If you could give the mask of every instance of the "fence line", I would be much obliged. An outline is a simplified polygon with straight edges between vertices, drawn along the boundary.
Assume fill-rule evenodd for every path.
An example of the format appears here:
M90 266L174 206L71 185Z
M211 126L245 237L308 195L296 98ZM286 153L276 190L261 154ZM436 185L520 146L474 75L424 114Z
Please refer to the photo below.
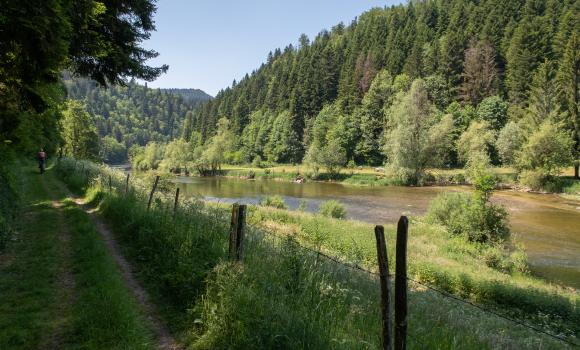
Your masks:
M475 308L481 311L495 316L530 330L550 337L554 339L565 343L572 346L580 348L580 344L578 344L544 330L498 312L459 297L453 294L432 286L430 284L416 280L405 275L404 279L422 286L447 298L457 301ZM330 255L318 250L313 249L301 244L293 236L279 234L268 230L261 229L260 232L276 237L285 239L299 247L349 269L360 271L375 277L381 276L378 272L374 272L356 264L350 264L345 262L334 256ZM149 195L148 210L151 204L153 195L157 186L159 179L157 175L151 192ZM76 168L76 160L72 170L76 173L79 170L82 176L85 165L83 161L81 170ZM426 345L422 341L411 334L406 334L412 339L422 345ZM129 188L129 174L127 174L125 186L125 193L127 193ZM174 206L174 214L177 207L179 193L177 191ZM395 274L388 273L389 279L396 277ZM109 191L111 191L111 177L109 174ZM87 168L87 181L89 171Z

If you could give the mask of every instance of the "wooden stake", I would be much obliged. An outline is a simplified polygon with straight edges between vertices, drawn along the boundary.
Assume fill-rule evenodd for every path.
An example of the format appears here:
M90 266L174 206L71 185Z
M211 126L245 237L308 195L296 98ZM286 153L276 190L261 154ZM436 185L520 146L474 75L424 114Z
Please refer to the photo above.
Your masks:
M391 350L391 340L390 315L390 300L389 283L390 285L389 276L388 259L383 226L377 225L375 228L375 233L380 276L381 296L382 329L382 334L383 350Z
M154 194L155 191L158 184L158 183L160 176L156 176L151 192L149 198L147 208L147 210L149 210L151 206L152 201Z
M408 220L406 216L401 216L398 222L397 230L396 251L396 265L395 288L395 350L406 350L407 324L407 313L408 309L407 300L407 250L408 228Z
M237 261L241 261L243 258L243 249L244 237L245 225L246 205L240 205L236 203L232 206L232 212L230 232L229 249L229 253L230 259Z
M129 179L130 175L131 174L127 173L126 180L125 195L128 193L129 185Z
M180 188L178 186L176 189L174 205L173 210L173 215L175 219L176 212L178 205L179 196L180 192Z

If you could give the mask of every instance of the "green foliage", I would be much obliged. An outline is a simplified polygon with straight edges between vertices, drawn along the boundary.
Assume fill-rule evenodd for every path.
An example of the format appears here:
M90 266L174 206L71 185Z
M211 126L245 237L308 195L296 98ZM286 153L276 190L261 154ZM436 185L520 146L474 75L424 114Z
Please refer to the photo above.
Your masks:
M134 145L145 145L150 142L168 142L174 139L181 133L186 141L190 140L196 144L200 142L201 135L196 131L192 130L192 110L210 97L185 100L181 94L173 90L157 89L151 89L138 84L133 79L124 86L111 86L105 89L92 80L80 78L73 78L64 73L63 77L68 94L68 98L81 101L86 104L87 110L96 124L99 136L104 137L108 136L123 144L128 149Z
M484 154L488 156L492 153L496 137L494 131L490 129L489 123L482 121L474 121L469 126L467 130L462 134L457 143L458 157L460 161L466 163L472 155Z
M114 137L106 136L101 139L101 157L105 162L110 163L119 163L124 161L127 157L127 150L125 144L118 142Z
M436 156L442 154L441 149L444 145L445 135L452 131L447 129L453 125L447 117L439 127L434 128L435 121L433 117L434 108L428 97L424 82L420 80L415 80L408 94L400 93L389 111L389 124L391 129L386 133L383 146L388 157L391 168L404 183L413 184L423 183L424 171L428 166L436 164L441 160Z
M62 128L62 136L64 143L63 149L66 155L80 159L99 159L99 145L97 132L94 124L82 103L73 100L69 100L66 105L66 109L63 113Z
M157 56L156 51L144 49L141 45L155 28L152 19L155 9L154 1L148 0L104 2L88 1L80 3L61 0L35 1L23 2L9 1L2 4L2 13L0 20L0 123L3 137L14 138L17 142L40 135L44 136L43 145L36 144L32 149L59 143L57 124L58 118L56 101L62 100L64 93L59 83L59 73L66 68L77 74L94 78L102 84L124 82L128 76L151 81L167 70L167 66L149 67L144 62ZM30 145L23 143L23 149L30 150ZM56 147L48 149L51 153ZM126 20L130 18L139 20Z
M328 217L339 219L345 219L347 214L346 209L344 205L338 201L334 200L330 200L322 203L319 210L321 215Z
M491 96L484 99L477 107L477 116L478 120L483 121L488 123L491 129L495 130L499 130L503 128L507 121L508 102L503 101L499 96Z
M517 122L509 121L499 133L495 144L502 164L507 165L514 165L516 162L518 153L523 146L526 140L526 136L524 131Z
M509 238L509 228L507 211L501 206L482 202L467 194L449 192L440 195L433 200L428 211L428 218L432 221L444 225L450 234L459 236L471 242L488 243L501 242Z
M273 195L275 196L267 196L261 199L260 204L260 205L280 209L287 209L287 207L282 197L278 195Z
M573 141L568 132L562 130L552 122L546 122L541 125L538 131L532 134L523 148L518 158L518 166L526 170L535 170L539 171L546 176L554 176L559 175L563 167L571 165L572 161L572 149Z

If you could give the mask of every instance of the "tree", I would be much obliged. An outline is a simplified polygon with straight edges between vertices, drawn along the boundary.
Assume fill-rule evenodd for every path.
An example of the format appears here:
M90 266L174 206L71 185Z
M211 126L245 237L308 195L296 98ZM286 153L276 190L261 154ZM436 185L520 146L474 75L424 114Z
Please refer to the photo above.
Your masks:
M62 128L62 135L64 142L64 153L79 159L99 159L99 145L97 132L95 126L86 110L84 105L80 102L71 100L66 103L66 108L63 113Z
M217 132L212 138L208 140L207 144L201 155L202 163L209 166L210 170L214 174L221 169L221 166L226 159L226 153L233 151L235 144L235 135L230 128L230 121L226 118L221 118L217 124Z
M576 160L574 166L576 179L580 178L579 168L580 164L580 72L580 38L577 32L573 32L570 37L565 48L561 64L558 73L558 81L560 89L560 95L564 103L565 108L568 113L566 120L566 125L568 129L573 130L574 148L574 156Z
M556 123L562 122L564 117L562 114L557 87L555 81L556 72L554 63L550 61L546 61L539 66L537 71L534 76L530 89L529 106L525 117L528 127L532 131L537 130L543 122L550 121Z
M392 88L393 79L388 71L384 70L377 74L370 87L363 99L362 106L358 111L360 123L361 136L356 148L356 153L363 163L374 165L380 164L382 160L382 156L380 150L380 142L385 121L384 108L391 104L393 95Z
M523 148L518 158L518 165L521 169L528 170L540 171L544 176L551 177L559 175L562 168L571 164L573 159L572 154L572 148L573 140L569 133L559 128L558 125L548 121L542 124L538 130L532 134Z
M496 147L502 164L507 165L514 165L516 162L518 153L523 146L526 140L526 136L524 130L516 122L510 121L505 126L499 133L496 142Z
M102 84L124 83L129 76L151 81L167 70L167 66L151 67L145 64L146 60L158 56L155 51L143 49L140 43L149 38L150 32L155 29L152 18L155 8L153 0L92 1L40 0L20 1L8 0L1 3L2 13L0 20L0 128L9 138L28 114L40 114L52 107L53 90L60 90L61 99L64 94L58 83L61 71L67 69L76 74L90 76ZM58 118L58 114L52 113L51 117Z
M431 143L432 139L431 129L435 123L434 115L435 109L428 97L424 81L420 79L413 81L410 91L406 94L400 93L389 111L389 122L390 128L386 134L383 146L392 169L403 182L411 184L420 184L423 180L425 168L436 162L435 156L438 147Z
M497 93L497 81L498 75L497 73L495 52L492 45L487 41L481 41L472 40L469 48L465 51L464 68L462 76L463 80L460 90L461 97L464 101L473 105L477 105L485 98L493 95Z
M484 121L473 121L466 131L462 134L457 143L457 147L459 160L465 163L468 162L472 155L485 154L490 157L495 140L495 132L490 127L488 122Z
M189 144L181 138L177 138L171 142L166 145L163 159L164 167L171 170L175 170L180 169L187 164L191 160L191 154L189 148Z
M493 130L499 130L504 127L507 120L508 103L504 101L498 96L491 96L484 99L477 107L477 116L478 120L487 122Z

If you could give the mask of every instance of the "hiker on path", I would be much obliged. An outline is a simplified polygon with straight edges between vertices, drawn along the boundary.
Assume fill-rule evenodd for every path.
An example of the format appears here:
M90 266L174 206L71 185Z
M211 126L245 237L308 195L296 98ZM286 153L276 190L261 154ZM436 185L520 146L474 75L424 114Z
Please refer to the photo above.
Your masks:
M43 174L45 170L46 154L43 149L42 147L40 150L40 152L38 152L38 160L39 164L40 174Z

